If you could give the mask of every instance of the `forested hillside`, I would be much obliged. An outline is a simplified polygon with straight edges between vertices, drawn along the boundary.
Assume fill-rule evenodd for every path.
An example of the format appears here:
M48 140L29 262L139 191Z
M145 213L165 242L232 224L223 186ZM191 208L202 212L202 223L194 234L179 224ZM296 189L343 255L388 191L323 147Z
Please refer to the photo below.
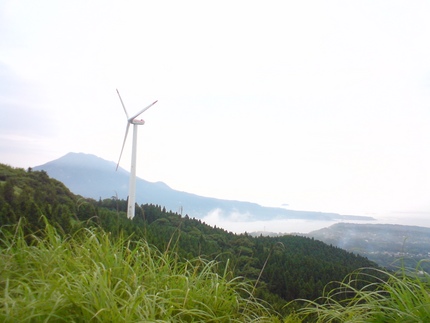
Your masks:
M198 257L219 262L218 269L221 273L228 261L235 276L241 276L255 283L255 295L271 303L279 311L286 302L298 298L314 299L321 296L324 286L331 281L340 281L349 273L361 267L372 267L376 265L365 258L310 238L289 235L278 237L252 237L246 233L238 235L219 228L208 226L200 220L165 210L163 206L147 204L138 206L134 220L126 219L126 201L114 198L97 201L72 194L61 182L50 178L45 172L19 169L0 164L0 220L3 231L20 220L25 222L24 230L30 243L32 234L40 234L45 226L44 217L64 236L72 234L78 230L87 227L100 227L107 232L112 240L132 236L134 240L142 240L162 251L174 251L183 261Z

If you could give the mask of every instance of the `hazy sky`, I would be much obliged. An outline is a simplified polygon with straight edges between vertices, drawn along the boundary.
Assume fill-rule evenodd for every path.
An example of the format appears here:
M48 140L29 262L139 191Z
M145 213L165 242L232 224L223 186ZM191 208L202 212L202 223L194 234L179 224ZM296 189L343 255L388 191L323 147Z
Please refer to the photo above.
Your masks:
M158 103L142 115L147 123L139 129L138 176L151 181L163 181L173 188L205 196L250 201L269 206L287 204L290 209L336 212L344 214L410 216L430 217L430 1L420 1L134 1L0 1L0 162L23 168L42 164L71 152L89 153L117 162L124 134L126 119L115 90L119 89L130 115L157 99ZM120 166L129 169L131 150L131 135Z

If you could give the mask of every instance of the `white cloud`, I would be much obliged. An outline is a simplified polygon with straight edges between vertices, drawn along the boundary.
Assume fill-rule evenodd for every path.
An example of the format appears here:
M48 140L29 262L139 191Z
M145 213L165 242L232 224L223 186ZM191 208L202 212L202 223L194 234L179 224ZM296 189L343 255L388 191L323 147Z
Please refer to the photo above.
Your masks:
M244 213L238 212L240 211L235 210L228 212L219 208L216 208L208 213L204 218L203 216L203 221L207 222L208 223L214 224L218 222L245 222L250 221L253 217L253 215L248 212Z

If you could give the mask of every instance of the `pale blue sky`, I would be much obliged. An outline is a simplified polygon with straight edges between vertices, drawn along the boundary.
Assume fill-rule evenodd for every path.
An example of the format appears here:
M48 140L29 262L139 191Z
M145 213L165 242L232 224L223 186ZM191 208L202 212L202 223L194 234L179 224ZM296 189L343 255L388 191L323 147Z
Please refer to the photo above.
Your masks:
M426 1L175 1L7 1L0 2L0 148L1 162L20 167L37 166L72 151L90 153L116 162L121 147L126 120L114 89L119 88L130 115L158 98L158 104L143 114L146 123L139 131L138 176L151 181L162 181L176 189L213 197L250 201L271 206L287 204L294 209L409 218L413 215L430 219L430 2ZM121 166L129 170L131 141L127 143Z

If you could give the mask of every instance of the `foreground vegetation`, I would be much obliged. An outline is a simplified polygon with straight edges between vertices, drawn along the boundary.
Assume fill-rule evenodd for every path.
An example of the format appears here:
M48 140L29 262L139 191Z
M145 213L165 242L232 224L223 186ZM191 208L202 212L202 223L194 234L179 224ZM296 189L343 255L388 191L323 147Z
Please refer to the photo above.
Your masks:
M142 240L136 241L125 238L113 242L108 233L95 229L84 229L77 232L71 237L62 239L48 223L42 236L24 236L21 224L11 230L2 230L1 246L0 291L0 322L45 322L49 321L76 322L166 322L189 322L193 321L212 322L264 322L270 320L269 306L254 298L251 292L253 287L242 279L234 277L227 267L221 276L216 271L217 263L198 258L180 263L176 254L167 252L162 253Z
M282 317L269 303L255 297L255 283L234 275L227 264L220 275L217 261L208 261L200 258L184 261L174 252L168 251L162 252L142 240L135 241L129 237L113 239L110 234L96 228L82 229L67 238L61 235L47 222L44 231L34 235L25 235L23 228L26 224L20 221L15 227L2 227L0 234L0 322L220 322L426 322L430 320L430 282L428 274L402 270L396 274L373 268L361 269L347 276L343 282L327 284L325 294L317 300L295 300L285 307L297 309Z
M347 276L345 280L336 286L328 285L324 296L314 301L302 300L308 305L300 310L301 317L311 322L430 322L430 276L418 267L415 271L402 268L396 274L372 268L361 269Z

